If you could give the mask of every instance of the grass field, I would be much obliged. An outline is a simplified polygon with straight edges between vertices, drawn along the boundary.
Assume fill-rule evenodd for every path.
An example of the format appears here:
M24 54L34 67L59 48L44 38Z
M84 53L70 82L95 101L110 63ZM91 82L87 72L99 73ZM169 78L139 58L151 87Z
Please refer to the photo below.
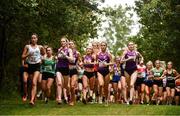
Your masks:
M48 104L46 104L42 101L37 101L35 106L30 106L27 101L27 103L22 103L21 100L17 99L19 100L6 100L0 101L0 115L46 115L179 115L180 113L180 106L163 106L149 105L151 106L143 105L135 105L115 104L111 104L107 107L102 104L89 104L85 105L81 103L78 103L74 106L69 106L64 104L60 105L57 105L55 101L49 101Z

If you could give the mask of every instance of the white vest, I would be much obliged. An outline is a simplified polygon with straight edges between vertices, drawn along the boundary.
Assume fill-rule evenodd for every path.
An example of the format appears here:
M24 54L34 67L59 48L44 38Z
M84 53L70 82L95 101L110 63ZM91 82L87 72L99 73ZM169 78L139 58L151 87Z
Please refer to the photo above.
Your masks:
M32 48L31 45L28 45L28 51L29 57L28 55L27 62L30 64L36 64L41 62L41 56L39 46L35 47L37 48Z

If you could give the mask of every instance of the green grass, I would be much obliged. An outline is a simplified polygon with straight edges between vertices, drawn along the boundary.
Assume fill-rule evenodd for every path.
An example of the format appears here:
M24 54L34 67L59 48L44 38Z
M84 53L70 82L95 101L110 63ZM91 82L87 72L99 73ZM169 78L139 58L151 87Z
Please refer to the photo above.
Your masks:
M46 104L42 101L37 101L35 106L30 106L27 101L27 103L22 103L21 100L8 100L2 101L1 99L0 104L0 115L4 114L5 115L68 115L66 114L71 115L179 115L180 113L180 106L163 106L149 105L151 106L143 105L131 105L115 104L111 104L107 107L106 107L102 104L103 105L97 104L89 104L85 105L81 103L77 103L75 106L61 105L57 105L55 101L50 101L48 102L50 103Z

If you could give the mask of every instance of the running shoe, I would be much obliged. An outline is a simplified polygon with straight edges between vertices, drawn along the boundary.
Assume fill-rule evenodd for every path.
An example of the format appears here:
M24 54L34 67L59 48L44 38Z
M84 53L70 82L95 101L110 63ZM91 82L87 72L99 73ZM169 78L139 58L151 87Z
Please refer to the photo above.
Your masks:
M62 101L61 100L57 100L57 104L60 105L62 104Z
M155 105L156 103L156 101L154 100L152 100L152 105Z
M41 92L43 91L39 91L37 94L38 99L41 95L43 93Z
M131 105L134 103L130 100L129 103Z
M143 100L142 102L141 100L140 104L144 104Z
M158 100L156 104L156 105L160 105L160 100Z
M124 101L123 104L125 104L129 105L129 102Z
M108 104L108 100L105 100L105 105L106 107L110 104Z
M33 102L29 102L30 105L33 106L36 104Z
M77 101L79 102L80 100L80 95L77 95L76 100Z
M70 106L74 106L74 102L70 102L69 104Z
M103 102L102 97L99 97L99 104L102 104Z
M45 102L47 105L48 101L48 98L46 96L45 98Z
M84 104L87 104L86 100L83 98L82 101Z
M64 99L64 104L68 104L68 100Z
M89 97L88 101L91 103L93 103L93 98L91 97Z

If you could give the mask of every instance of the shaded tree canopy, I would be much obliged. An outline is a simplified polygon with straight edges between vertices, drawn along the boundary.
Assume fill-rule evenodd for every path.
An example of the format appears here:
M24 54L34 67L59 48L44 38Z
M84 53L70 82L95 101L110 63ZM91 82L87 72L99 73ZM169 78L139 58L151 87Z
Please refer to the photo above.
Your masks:
M139 22L142 24L140 31L137 36L131 37L131 40L135 41L138 45L139 51L141 51L146 60L151 60L153 61L157 59L168 61L173 61L175 66L179 69L180 65L179 59L180 55L180 26L180 1L176 0L172 0L168 1L164 0L138 0L140 1L136 1L136 5L135 9L140 18Z
M0 63L0 85L3 86L2 83L9 82L5 88L8 89L8 85L15 85L14 82L16 82L18 76L17 73L19 69L18 68L21 64L21 56L22 50L25 44L27 44L30 39L31 33L37 33L39 36L39 43L43 45L49 45L55 48L59 48L59 40L62 35L65 35L72 40L75 40L79 50L82 51L81 48L83 44L88 38L97 37L97 25L99 25L99 18L94 14L100 12L97 6L100 0L89 0L91 1L85 0L1 0L0 3Z

